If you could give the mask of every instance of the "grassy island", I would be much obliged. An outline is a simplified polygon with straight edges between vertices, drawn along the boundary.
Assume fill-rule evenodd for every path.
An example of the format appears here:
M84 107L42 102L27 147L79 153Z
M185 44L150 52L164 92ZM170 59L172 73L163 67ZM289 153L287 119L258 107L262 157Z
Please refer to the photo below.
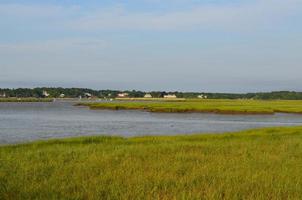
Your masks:
M136 110L143 110L151 112L205 112L210 113L233 114L273 114L277 112L288 113L298 113L302 114L302 101L294 100L274 100L270 101L250 100L200 100L188 99L190 100L170 101L122 101L90 103L82 103L77 105L81 105L88 106L92 109L108 109L117 110L121 109Z
M54 140L15 145L4 146L0 147L0 199L135 199L290 199L302 199L302 176L301 172L302 162L302 127L292 127L290 128L272 128L258 129L234 133L207 135L137 137L133 138L111 137L89 137Z

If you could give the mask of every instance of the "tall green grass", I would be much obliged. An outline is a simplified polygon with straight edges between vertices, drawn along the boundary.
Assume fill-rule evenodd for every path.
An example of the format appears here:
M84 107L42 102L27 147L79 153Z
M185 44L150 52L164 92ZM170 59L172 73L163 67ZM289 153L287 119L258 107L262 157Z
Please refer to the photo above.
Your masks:
M302 199L302 126L292 128L270 128L253 130L236 133L209 135L138 137L134 138L108 137L94 137L66 139L7 146L0 147L0 199L156 199Z
M110 109L117 110L121 109L144 110L151 112L208 112L212 113L233 114L273 114L277 112L290 113L302 113L302 101L277 100L271 101L247 100L196 100L192 99L178 102L170 102L164 101L160 102L156 101L140 102L127 101L113 102L106 102L86 104L84 103L78 105L84 105L88 106L92 109Z

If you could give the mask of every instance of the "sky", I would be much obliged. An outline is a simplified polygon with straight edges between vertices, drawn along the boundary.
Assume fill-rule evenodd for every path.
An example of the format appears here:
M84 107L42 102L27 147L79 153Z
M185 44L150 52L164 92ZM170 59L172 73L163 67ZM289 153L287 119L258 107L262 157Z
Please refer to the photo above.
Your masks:
M0 88L33 87L45 86L58 87L86 87L96 89L132 89L148 91L154 90L179 91L222 92L249 92L291 90L302 91L302 0L115 0L43 0L0 0Z

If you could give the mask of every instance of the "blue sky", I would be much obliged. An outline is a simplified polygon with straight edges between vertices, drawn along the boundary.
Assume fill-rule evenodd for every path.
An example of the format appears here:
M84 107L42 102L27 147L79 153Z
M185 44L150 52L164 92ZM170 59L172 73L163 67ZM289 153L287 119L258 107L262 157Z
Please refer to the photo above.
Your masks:
M7 0L0 0L0 87L33 87L37 86L88 87L102 89L178 90L189 91L240 92L282 90L293 90L302 91L301 67L302 27L302 0L236 0L232 1L220 0L157 0L83 1L29 0L25 1Z

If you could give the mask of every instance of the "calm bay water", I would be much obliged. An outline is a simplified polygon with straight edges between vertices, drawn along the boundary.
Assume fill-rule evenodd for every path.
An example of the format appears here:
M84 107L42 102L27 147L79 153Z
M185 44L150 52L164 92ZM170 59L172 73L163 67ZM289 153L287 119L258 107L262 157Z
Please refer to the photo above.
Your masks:
M0 144L13 143L18 143L28 141L55 138L95 135L143 136L144 135L169 135L199 133L211 133L235 131L259 127L284 126L293 126L302 125L302 115L287 114L265 115L224 115L210 114L188 113L153 113L138 111L121 111L99 110L90 110L86 107L76 107L70 102L57 102L53 103L0 103Z

